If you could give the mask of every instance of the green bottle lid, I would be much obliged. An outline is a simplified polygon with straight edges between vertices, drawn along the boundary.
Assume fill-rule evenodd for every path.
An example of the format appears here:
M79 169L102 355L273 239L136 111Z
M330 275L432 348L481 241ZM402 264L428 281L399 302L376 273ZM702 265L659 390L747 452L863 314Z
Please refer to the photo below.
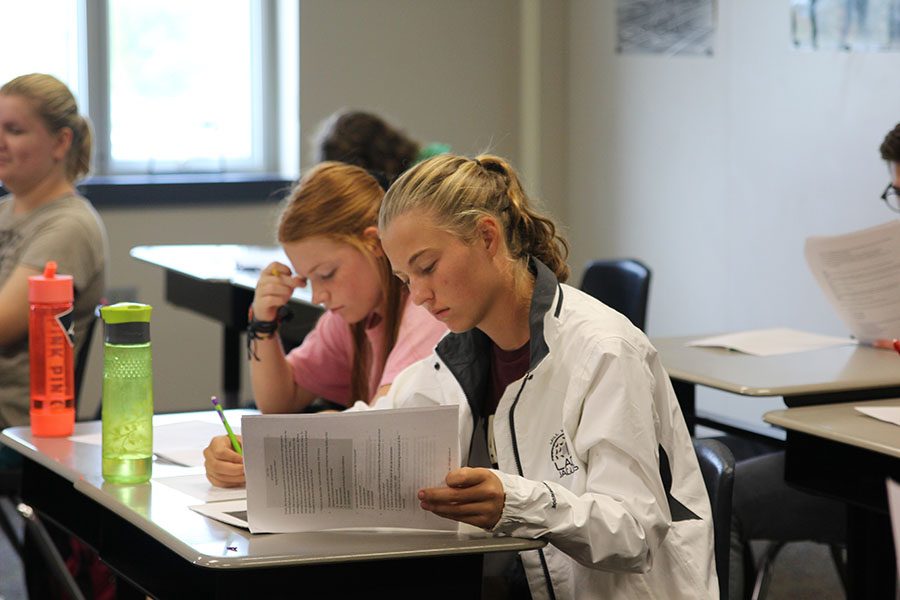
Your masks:
M121 302L116 304L101 307L100 311L103 321L108 324L118 324L140 322L150 323L152 306L146 304L127 302Z

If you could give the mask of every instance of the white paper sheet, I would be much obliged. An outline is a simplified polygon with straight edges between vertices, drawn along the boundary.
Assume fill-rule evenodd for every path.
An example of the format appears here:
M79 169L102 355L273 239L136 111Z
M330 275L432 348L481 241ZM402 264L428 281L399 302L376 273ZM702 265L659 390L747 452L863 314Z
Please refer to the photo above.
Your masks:
M874 406L876 407L868 406L864 407L855 407L855 410L873 418L900 426L900 406Z
M812 272L829 301L854 336L862 342L871 343L877 340L900 338L900 220L894 220L884 224L844 235L809 237L805 245L805 256Z
M242 419L249 522L252 532L281 532L353 527L404 527L422 529L456 530L456 522L439 517L420 508L417 496L419 488L443 486L446 474L459 466L458 409L455 405L438 407L364 411L339 414L246 416Z
M196 420L185 421L155 426L153 430L153 450L158 457L166 461L185 466L200 466L204 465L203 452L213 437L225 434L225 430L220 421L212 422ZM73 436L69 438L73 441L95 445L101 445L102 441L101 433L93 433ZM235 433L240 433L240 425L230 423Z
M209 483L204 473L198 473L176 476L153 478L154 483L163 484L204 502L215 502L229 500L246 499L246 491L245 487L236 488L224 488L216 487Z
M759 356L769 356L815 350L844 345L853 345L857 341L847 338L828 336L786 328L772 328L739 332L709 337L688 342L687 346L710 347L720 347Z
M221 423L213 423L195 420L154 426L153 438L154 453L158 456L170 461L187 466L200 466L204 465L203 451L213 437L225 434L225 430ZM240 429L233 429L236 433L240 433Z

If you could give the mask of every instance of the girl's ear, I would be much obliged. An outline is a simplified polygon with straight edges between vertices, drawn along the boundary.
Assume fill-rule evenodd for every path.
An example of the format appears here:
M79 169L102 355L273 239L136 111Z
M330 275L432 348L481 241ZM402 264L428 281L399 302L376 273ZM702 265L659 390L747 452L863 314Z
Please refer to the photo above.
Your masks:
M55 141L51 153L54 160L61 161L65 159L72 144L74 135L72 129L68 127L63 127L57 132Z
M378 234L378 229L374 226L370 226L365 229L364 230L362 235L364 243L376 257L382 257L384 254Z
M502 238L502 231L496 218L489 216L484 216L478 222L476 227L477 235L477 242L492 256L496 255L500 249Z

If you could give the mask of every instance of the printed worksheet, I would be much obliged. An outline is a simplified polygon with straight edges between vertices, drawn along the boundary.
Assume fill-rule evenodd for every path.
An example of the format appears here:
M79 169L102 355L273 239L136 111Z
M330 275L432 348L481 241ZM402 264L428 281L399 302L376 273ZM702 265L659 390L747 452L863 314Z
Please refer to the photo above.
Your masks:
M247 486L247 516L251 532L285 532L354 527L401 527L421 529L456 530L457 523L422 510L416 494L421 488L443 486L447 472L459 467L458 410L456 406L362 411L331 414L246 416L242 419L243 445Z
M828 299L854 336L863 343L900 338L900 220L895 220L878 226L843 235L809 237L806 242L805 255L812 272Z

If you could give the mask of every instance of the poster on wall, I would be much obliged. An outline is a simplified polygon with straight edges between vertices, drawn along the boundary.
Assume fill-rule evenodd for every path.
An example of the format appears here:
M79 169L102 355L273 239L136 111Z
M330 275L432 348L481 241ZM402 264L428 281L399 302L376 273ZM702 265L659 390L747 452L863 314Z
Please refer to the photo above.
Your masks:
M865 52L900 51L900 0L788 0L790 8L790 28L792 45L798 49L812 51L819 50Z
M696 55L712 56L716 18L716 0L617 0L617 52L623 54L660 54L669 56Z

